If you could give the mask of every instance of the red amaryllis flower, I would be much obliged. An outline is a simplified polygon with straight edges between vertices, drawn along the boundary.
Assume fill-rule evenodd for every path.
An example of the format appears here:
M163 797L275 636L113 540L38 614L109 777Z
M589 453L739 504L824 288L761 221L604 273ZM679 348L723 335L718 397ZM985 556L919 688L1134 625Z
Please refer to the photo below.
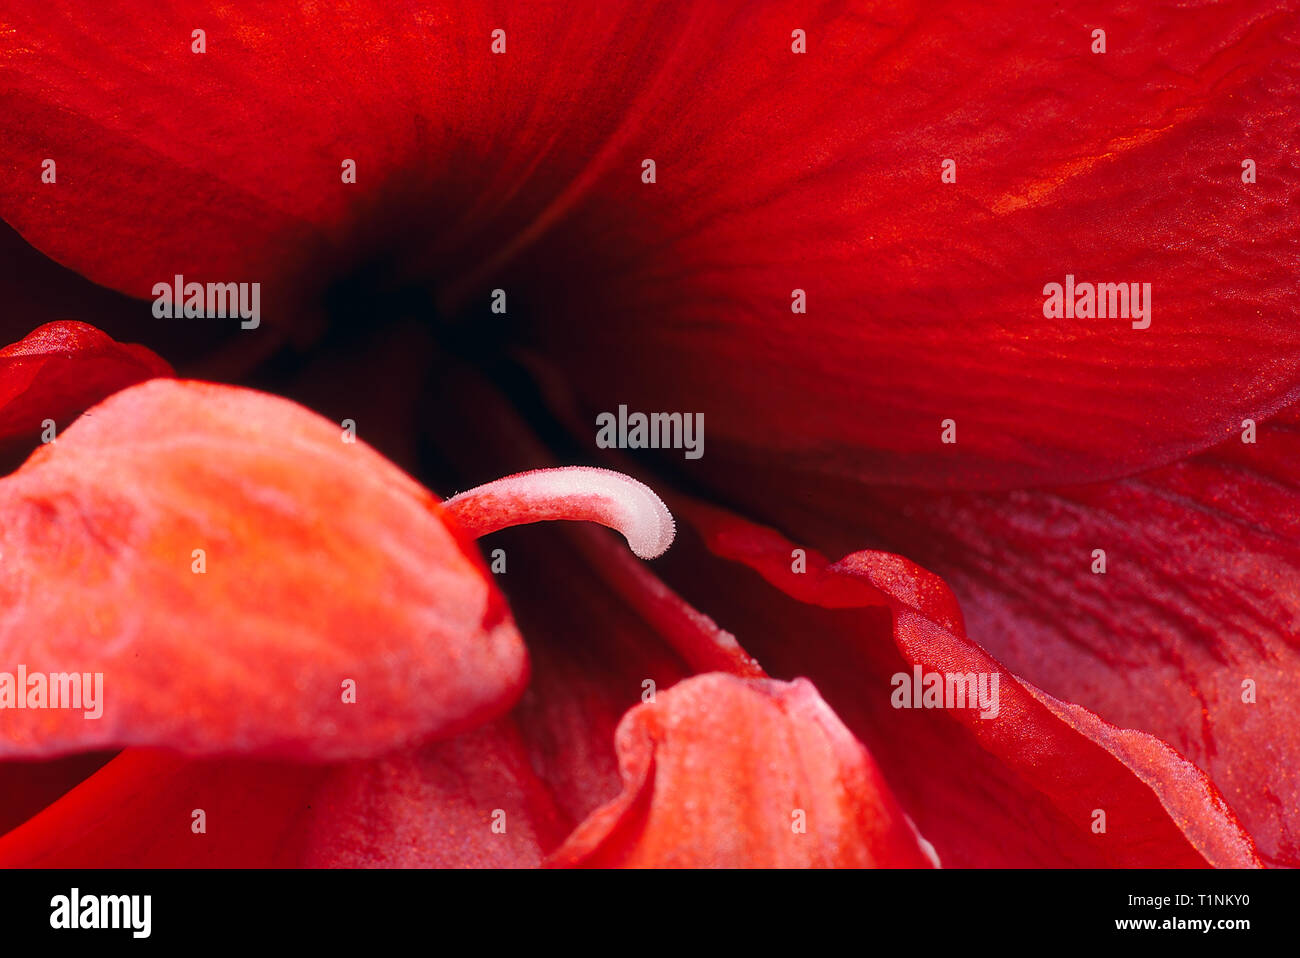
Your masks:
M1300 865L1296 711L1300 333L1294 290L1300 25L1286 4L933 9L921 4L355 3L342 7L13 3L0 16L0 172L9 349L0 354L0 434L31 458L0 482L0 674L14 702L0 712L0 862L11 865ZM104 687L95 708L50 708L73 674ZM594 527L538 519L592 519L618 529L647 557L671 540L677 543L649 565ZM639 443L634 414L663 413L664 443Z

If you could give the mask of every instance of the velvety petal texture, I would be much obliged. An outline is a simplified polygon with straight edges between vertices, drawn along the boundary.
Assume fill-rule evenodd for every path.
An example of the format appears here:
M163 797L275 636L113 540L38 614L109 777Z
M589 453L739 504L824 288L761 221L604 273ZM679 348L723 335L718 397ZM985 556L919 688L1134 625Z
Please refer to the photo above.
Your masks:
M1293 263L1300 187L1300 18L1286 2L1190 3L1152 8L1121 3L1067 3L1048 10L1013 1L938 8L929 3L748 5L744 14L696 12L681 19L682 41L626 140L593 161L587 194L528 260L530 287L518 294L514 270L500 281L545 315L534 349L558 368L563 389L577 399L587 436L598 413L618 409L702 412L709 432L705 456L691 467L725 500L774 462L793 473L784 495L814 473L909 485L984 488L1100 479L1166 463L1228 437L1244 416L1266 416L1298 397L1300 339ZM1048 283L1150 284L1149 316L1045 315ZM636 180L643 156L657 161L656 182ZM791 53L793 28L805 29L807 54ZM629 240L622 221L631 216L645 225ZM1097 29L1105 30L1105 53L1092 51ZM595 265L600 280L575 285Z
M819 541L847 547L846 529L898 550L943 576L961 598L970 635L1013 670L1058 698L1085 706L1108 722L1156 735L1206 771L1254 837L1266 862L1300 867L1300 695L1295 680L1300 668L1300 409L1240 430L1216 449L1181 463L1122 481L1002 494L929 495L884 489L858 493L848 509L837 518L784 517Z
M194 759L130 748L46 810L0 840L0 867L127 863L142 867L529 867L539 865L589 813L618 797L621 787L614 732L627 710L642 701L648 687L668 690L690 673L679 653L756 675L752 660L727 659L735 640L716 649L717 627L679 600L649 572L631 578L613 559L628 550L606 531L557 525L507 530L489 540L510 557L504 580L512 586L512 605L530 644L532 671L526 691L509 715L451 739L395 749L373 759L307 766L242 759ZM27 763L0 763L0 784L19 785L28 817L66 790L105 759L71 768L46 768L35 781ZM195 808L206 810L206 833L191 830ZM229 840L231 823L246 821L237 841Z
M9 707L0 726L0 756L43 755L120 745L161 745L196 753L272 753L317 759L365 756L434 735L451 735L508 709L527 680L524 645L473 547L445 525L437 499L347 432L290 402L246 389L160 379L124 391L91 410L0 486L0 661L25 666L29 679L11 675L9 690L32 700L32 674L79 673L88 689L93 675L103 674L96 717L84 709Z
M928 3L774 3L727 6L540 2L498 11L449 3L359 3L320 17L310 4L240 8L197 2L141 10L127 3L67 4L11 2L0 35L0 213L37 247L99 282L141 297L179 272L197 281L262 281L269 325L297 322L323 278L378 263L389 282L422 284L445 311L486 310L491 288L509 288L521 336L561 367L588 417L626 399L634 408L703 411L712 452L700 465L720 490L775 453L806 472L967 489L1108 477L1160 464L1214 444L1244 415L1264 416L1297 397L1300 328L1292 288L1300 25L1283 0L1191 3L1152 12L1120 3L1070 5L1044 14L1012 0L936 13ZM1044 287L1069 276L1086 283L1151 284L1149 320L1046 317ZM58 182L41 182L43 160L57 160ZM506 30L506 52L492 52L492 30ZM957 444L940 442L946 419L956 423Z
M105 303L115 337L156 320L160 338L225 344L208 365L217 378L328 340L343 365L359 366L346 327L414 320L415 337L387 339L416 395L432 366L409 342L493 369L522 360L537 381L511 380L511 398L543 396L590 456L594 416L621 409L676 412L708 423L706 457L636 453L695 493L780 525L795 541L726 511L682 500L691 528L652 574L600 536L505 529L506 581L537 657L534 684L520 634L475 545L436 497L336 422L260 392L175 380L158 356L76 322L53 322L0 352L0 442L55 422L60 432L0 485L0 760L55 760L0 804L6 829L92 771L87 779L0 839L0 863L13 865L1146 866L1300 865L1300 740L1294 732L1300 444L1300 316L1294 291L1300 175L1300 16L1288 0L1032 6L778 0L737 5L549 0L510 5L364 0L346 5L9 1L0 13L0 214L6 300L44 319L61 297L8 295L37 253L85 278L73 299ZM153 317L147 300L181 281L259 284L263 323ZM473 472L418 443L411 421L354 398L381 388L325 372L315 385L404 441L398 461ZM993 702L931 703L899 690L930 675L991 683ZM440 442L491 429L490 417L461 394L431 410ZM1050 309L1052 283L1096 292L1091 304ZM811 543L851 553L832 564Z
M709 551L755 570L772 589L762 589L752 575L715 574L711 586L715 595L745 595L744 602L730 602L735 617L716 611L721 621L735 626L772 675L806 674L881 765L903 805L947 866L1139 866L1143 867L1248 866L1260 863L1250 837L1202 771L1152 735L1107 725L1085 709L1056 702L1000 664L966 636L957 602L942 580L897 555L859 551L831 565L811 550L804 550L802 572L794 545L773 532L712 509L681 506L675 509L698 528ZM898 699L900 676L911 679L931 675L985 677L990 689L996 675L998 694L994 708L977 707L973 699L928 706L910 695Z
M610 867L928 867L935 864L930 851L901 812L869 755L807 682L785 683L742 679L715 673L690 678L629 713L619 727L616 741L625 790L615 801L593 813L549 860L552 865Z

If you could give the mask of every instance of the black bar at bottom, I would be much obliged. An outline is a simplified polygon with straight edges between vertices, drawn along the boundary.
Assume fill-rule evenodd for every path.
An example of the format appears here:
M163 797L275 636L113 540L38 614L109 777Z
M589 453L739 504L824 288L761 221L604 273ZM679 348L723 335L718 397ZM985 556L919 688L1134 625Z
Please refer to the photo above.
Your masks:
M877 933L904 931L929 947L1004 941L1085 942L1185 943L1194 938L1228 949L1257 935L1288 935L1300 889L1300 878L1295 871L731 871L727 872L321 871L49 871L0 871L0 922L5 942L63 943L92 949L111 941L145 948L149 943L232 945L282 938L297 946L337 949L351 940L374 945L382 939L409 937L443 951L443 935L469 936L496 950L512 939L535 945L545 942L658 941L678 935L736 943L776 928L796 934L823 934L842 926L866 946Z

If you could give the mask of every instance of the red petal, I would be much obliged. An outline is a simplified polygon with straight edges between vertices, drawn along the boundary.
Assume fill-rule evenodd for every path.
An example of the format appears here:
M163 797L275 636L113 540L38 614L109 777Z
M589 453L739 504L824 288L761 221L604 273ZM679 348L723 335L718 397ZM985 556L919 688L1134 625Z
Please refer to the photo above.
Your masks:
M747 681L716 673L689 679L629 713L619 726L616 743L624 785L623 794L591 815L550 859L556 865L659 867L804 867L927 866L932 863L923 844L898 807L870 757L807 682Z
M162 322L153 315L151 303L129 297L93 283L36 250L8 225L0 222L0 299L6 306L0 318L0 342L17 341L36 326L78 318L92 321L95 327L120 342L148 342L153 350L167 358L177 369L184 369L197 355L207 360L224 340L237 339L247 344L248 337L238 328L192 321Z
M113 752L80 754L47 761L16 761L0 762L0 835L23 823L90 776L112 758Z
M743 623L747 644L774 674L804 674L814 679L832 707L870 748L902 802L947 866L1244 866L1258 863L1251 840L1205 775L1162 742L1141 732L1113 728L1082 708L1055 702L995 661L965 636L958 606L942 580L896 555L858 552L831 566L810 550L805 574L792 571L791 544L776 534L716 511L689 507L683 515L700 528L709 550L757 571L778 590L762 589L751 575L714 571L710 587L717 596L744 595L722 620ZM895 709L891 704L895 674L912 674L914 665L925 671L998 674L1000 705L997 717L982 719L976 709ZM1106 812L1107 832L1092 832L1097 809Z
M129 749L44 811L0 839L0 867L402 867L533 866L567 834L569 825L557 813L541 782L530 769L516 731L504 720L446 742L399 751L377 759L330 766L187 758L143 749ZM206 831L195 831L195 810L202 810Z
M335 769L316 795L304 820L303 865L310 867L533 867L540 864L545 851L556 846L568 831L568 823L531 767L519 731L506 720L445 742Z
M607 160L583 199L530 261L524 290L513 272L495 283L544 310L548 320L532 341L577 392L586 436L596 414L618 408L701 412L707 424L707 453L696 467L724 497L779 458L799 470L898 484L984 488L1104 478L1168 462L1222 440L1244 416L1266 415L1300 396L1300 307L1293 291L1300 171L1294 148L1300 85L1297 19L1282 0L1149 10L1113 3L1044 15L1010 0L936 12L921 3L864 12L853 5L771 8L680 19L685 37L641 128ZM1081 282L1150 282L1154 307L1150 329L1136 330L1127 319L1045 319L1043 286L1069 274ZM657 183L645 186L636 178L642 156L657 159ZM807 29L808 54L790 53L792 27ZM1093 28L1107 29L1109 51L1091 54ZM940 182L943 159L956 159L957 183ZM956 445L940 442L944 419L956 421ZM1258 164L1258 183L1240 180L1246 157ZM794 289L806 291L807 314L791 312Z
M93 404L126 387L151 378L171 375L172 371L166 362L149 350L139 345L118 343L94 327L79 322L63 321L43 324L20 341L0 349L0 440L37 433L47 418L61 425Z
M297 829L330 767L289 763L266 763L243 760L193 760L149 750L129 749L39 815L0 839L0 867L84 868L181 867L285 867L298 864L302 854ZM203 811L204 832L196 831L197 811Z
M403 867L532 866L561 844L576 821L619 793L618 767L611 745L619 718L642 697L644 677L666 689L686 674L683 664L582 563L559 531L531 529L496 537L507 548L517 608L532 648L533 672L528 689L511 716L453 739L330 768L272 768L258 762L189 760L133 750L60 803L0 840L0 866L119 867L399 866ZM211 808L212 835L221 821L253 821L238 842L211 843L182 830L161 833L157 822L188 821L194 807ZM505 810L505 833L492 831L494 810ZM553 580L566 583L558 595Z
M1138 12L1118 3L1044 19L1007 0L964 12L781 4L735 10L684 5L674 14L612 4L537 3L510 15L508 54L492 55L488 34L502 23L476 11L398 13L366 2L327 19L196 4L142 11L105 2L61 18L42 3L12 3L0 58L6 135L0 139L1 213L40 248L98 281L141 297L177 272L203 280L262 281L282 305L361 247L422 281L459 287L444 298L461 302L499 284L543 311L535 342L570 373L590 414L625 396L638 408L704 412L711 446L702 466L721 489L776 451L812 471L898 482L975 487L1105 477L1169 461L1218 440L1243 415L1263 415L1297 396L1300 320L1291 286L1297 170L1289 136L1297 101L1296 21L1281 0ZM1071 273L1086 282L1151 282L1153 325L1134 331L1126 320L1044 320L1042 287ZM39 182L44 157L60 162L58 184ZM939 443L944 418L957 421L957 446ZM190 53L190 33L202 23L209 51ZM357 159L358 183L341 183L342 159ZM790 312L794 288L807 290L808 314ZM794 28L808 31L808 53L790 52ZM958 162L957 183L940 182L942 159ZM1090 53L1095 28L1108 30L1108 52ZM639 181L645 157L659 163L654 185ZM1258 183L1240 181L1244 158L1256 161Z
M437 499L363 444L343 442L343 430L292 403L252 391L160 379L127 390L98 405L0 485L0 662L32 672L103 673L104 715L86 720L81 709L13 709L0 727L0 755L35 755L125 745L163 745L198 753L262 752L321 758L364 757L432 735L451 735L508 709L526 681L526 652L474 549L444 526ZM343 693L346 682L355 682L355 703Z
M1259 425L1256 445L1234 440L1178 465L1117 482L1001 495L928 496L879 490L855 496L855 506L885 544L900 549L942 574L962 599L972 635L1016 671L1056 697L1083 704L1111 723L1157 735L1207 772L1272 863L1300 867L1300 693L1295 678L1300 672L1300 589L1300 409ZM1094 574L1096 549L1105 551L1106 574ZM1247 679L1254 683L1255 703L1244 702Z
M0 36L0 174L0 213L40 250L98 282L141 298L177 273L199 281L262 281L278 322L297 293L339 273L321 264L376 256L395 269L450 282L542 216L626 121L629 103L678 38L667 34L647 42L647 28L673 22L655 12L604 4L546 0L510 11L508 55L493 56L491 32L504 24L492 10L424 4L398 10L379 0L366 0L326 16L279 7L240 10L201 1L144 9L114 0L67 14L21 0L6 7L6 32ZM57 183L41 183L41 163L47 157L57 162ZM191 52L195 29L206 30L206 53ZM343 160L356 161L356 183L342 182Z

